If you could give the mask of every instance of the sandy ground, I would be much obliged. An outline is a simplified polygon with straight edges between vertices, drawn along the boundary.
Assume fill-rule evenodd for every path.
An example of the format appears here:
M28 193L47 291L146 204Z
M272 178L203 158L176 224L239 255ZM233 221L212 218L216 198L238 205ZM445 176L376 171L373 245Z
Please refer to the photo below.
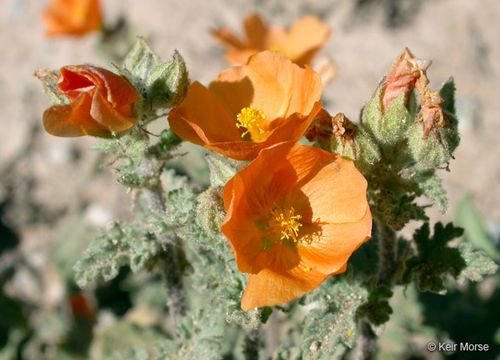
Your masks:
M122 14L127 18L135 34L147 36L159 54L166 58L176 48L186 59L191 79L207 83L226 66L221 57L223 51L209 35L208 28L224 25L239 31L242 17L249 12L259 11L272 23L288 25L307 13L319 16L335 30L321 54L330 57L338 67L339 75L324 91L324 99L331 114L340 111L356 121L361 107L366 102L382 76L388 72L392 62L407 45L419 57L432 59L433 64L429 72L432 88L437 89L450 75L455 77L462 139L449 173L443 172L445 186L450 196L450 211L444 218L451 219L458 201L467 193L474 194L474 202L489 223L500 224L500 162L497 158L500 154L500 103L498 94L500 70L500 3L496 0L456 0L422 1L408 25L395 28L386 27L384 10L380 7L368 8L361 14L355 14L351 0L323 1L315 0L291 1L235 0L187 1L161 0L103 0L106 21L112 23ZM110 63L94 50L99 36L93 35L80 39L47 40L38 15L46 3L41 0L1 0L0 5L0 166L1 172L0 197L14 199L14 205L4 217L22 237L24 246L30 247L53 241L61 227L71 219L82 217L91 224L101 225L112 219L128 217L128 199L122 187L116 185L110 169L99 169L97 154L86 149L96 140L87 138L69 139L52 137L40 130L41 114L49 103L32 71L38 68L56 68L68 64L92 63L106 67Z

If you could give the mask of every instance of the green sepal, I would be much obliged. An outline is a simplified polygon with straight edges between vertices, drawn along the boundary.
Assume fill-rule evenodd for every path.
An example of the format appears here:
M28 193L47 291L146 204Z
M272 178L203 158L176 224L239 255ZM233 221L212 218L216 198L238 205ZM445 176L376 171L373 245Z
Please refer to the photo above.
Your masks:
M385 86L385 78L379 85L371 99L362 111L362 125L375 139L379 144L388 145L393 145L403 138L408 127L411 123L410 114L405 103L405 94L403 93L396 98L384 114L381 107L383 95L383 91Z
M43 89L45 93L49 98L53 105L65 105L70 103L67 97L59 93L57 86L58 79L59 75L59 71L43 70L39 70L35 72L35 76L41 81L43 85Z
M415 162L415 167L417 171L422 171L431 170L447 164L450 159L451 159L453 151L458 145L459 139L457 129L445 128L441 128L431 131L426 140L424 137L424 129L422 123L415 123L410 128L408 132L408 146L411 154Z
M170 61L166 63L157 66L150 72L146 81L147 95L152 101L154 106L160 108L168 108L174 106L178 103L185 97L189 83L188 74L184 60L177 50L175 50Z

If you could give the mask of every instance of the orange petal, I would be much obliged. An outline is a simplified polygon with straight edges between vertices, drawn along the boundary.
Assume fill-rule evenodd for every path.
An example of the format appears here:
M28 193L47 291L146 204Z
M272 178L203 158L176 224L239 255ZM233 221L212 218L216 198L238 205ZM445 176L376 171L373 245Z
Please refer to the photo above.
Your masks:
M189 87L187 95L183 102L170 112L168 119L171 129L181 138L199 145L209 144L213 142L221 142L240 139L240 133L235 124L235 120L229 115L227 111L217 98L202 85L198 82L195 82Z
M52 0L42 15L46 30L47 35L51 36L60 35L69 35L80 36L100 28L102 21L101 9L98 0Z
M284 47L284 53L292 59L296 63L301 66L309 64L316 53L323 45L330 35L331 31L321 20L313 16L309 16L301 19L295 23L291 29L286 43Z
M91 77L96 85L100 86L103 94L108 102L112 104L115 108L120 107L126 104L132 104L140 98L140 95L136 89L124 78L104 69L92 66L79 66L79 72Z
M264 21L259 14L252 14L244 18L244 28L247 39L247 45L249 48L260 49L264 49L265 41L267 33L267 26Z
M313 212L313 216L312 220L324 223L336 223L357 222L366 214L366 194L367 182L351 161L339 158L337 160L323 167L316 173L312 179L301 186L300 189L307 197Z
M238 267L242 272L251 272L253 259L262 251L263 243L263 233L258 229L257 222L261 220L262 214L267 214L273 204L279 201L295 184L293 169L285 162L276 162L275 158L282 159L294 143L285 143L274 146L274 151L263 151L259 157L254 160L251 167L246 167L234 176L225 186L223 196L227 212L226 217L221 227L221 231L228 239L235 253ZM268 171L269 164L274 164L274 171Z
M108 134L108 129L95 121L90 115L90 110L92 101L91 96L87 93L81 93L79 97L69 105L55 105L46 110L43 115L43 124L46 131L52 135L64 137L71 137L87 135L93 135Z
M115 109L112 106L104 97L100 89L96 89L92 101L92 105L90 111L90 116L96 121L111 132L119 132L127 130L134 126L136 122L136 118L131 116L125 116L121 114Z
M313 270L307 272L298 269L294 271L294 274L274 272L268 269L263 269L256 274L251 274L240 303L243 311L248 311L258 307L271 306L290 301L318 287L328 276ZM301 276L297 276L299 272Z
M329 274L336 272L344 265L355 250L371 237L372 219L368 205L365 202L366 208L366 213L358 222L338 224L325 224L321 225L321 234L317 237L313 237L313 241L309 244L305 244L298 247L298 252L301 259L313 269L322 273Z

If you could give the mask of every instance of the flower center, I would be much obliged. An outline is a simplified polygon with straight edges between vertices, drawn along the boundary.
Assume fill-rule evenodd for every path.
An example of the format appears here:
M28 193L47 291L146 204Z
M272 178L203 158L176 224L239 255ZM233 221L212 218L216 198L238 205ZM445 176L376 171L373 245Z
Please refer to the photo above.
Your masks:
M242 138L249 134L253 142L258 142L262 141L266 133L262 126L266 118L262 111L251 107L244 107L237 116L237 120L236 127L246 129L241 135Z
M300 215L295 215L295 211L293 207L284 210L280 209L273 209L271 212L271 217L269 221L269 226L274 233L279 234L280 240L285 241L289 241L293 244L295 244L299 241L298 236L299 231L303 224L299 220L303 217Z
M282 47L276 46L274 46L272 47L268 50L279 53L284 54L284 49Z

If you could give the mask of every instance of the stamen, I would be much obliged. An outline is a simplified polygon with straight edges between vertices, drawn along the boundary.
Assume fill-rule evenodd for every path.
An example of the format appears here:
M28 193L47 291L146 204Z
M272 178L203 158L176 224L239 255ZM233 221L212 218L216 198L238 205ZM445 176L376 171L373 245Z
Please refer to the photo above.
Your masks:
M272 230L280 236L280 240L290 240L294 245L299 241L298 236L299 230L304 225L298 221L303 217L300 215L295 215L295 211L293 207L289 209L283 210L279 209L275 209L271 211L271 218L269 221L269 225Z
M246 130L241 135L242 139L249 133L253 142L260 142L263 138L266 132L262 127L262 122L266 119L264 113L260 110L254 108L248 107L244 107L237 116L236 128L245 128Z

